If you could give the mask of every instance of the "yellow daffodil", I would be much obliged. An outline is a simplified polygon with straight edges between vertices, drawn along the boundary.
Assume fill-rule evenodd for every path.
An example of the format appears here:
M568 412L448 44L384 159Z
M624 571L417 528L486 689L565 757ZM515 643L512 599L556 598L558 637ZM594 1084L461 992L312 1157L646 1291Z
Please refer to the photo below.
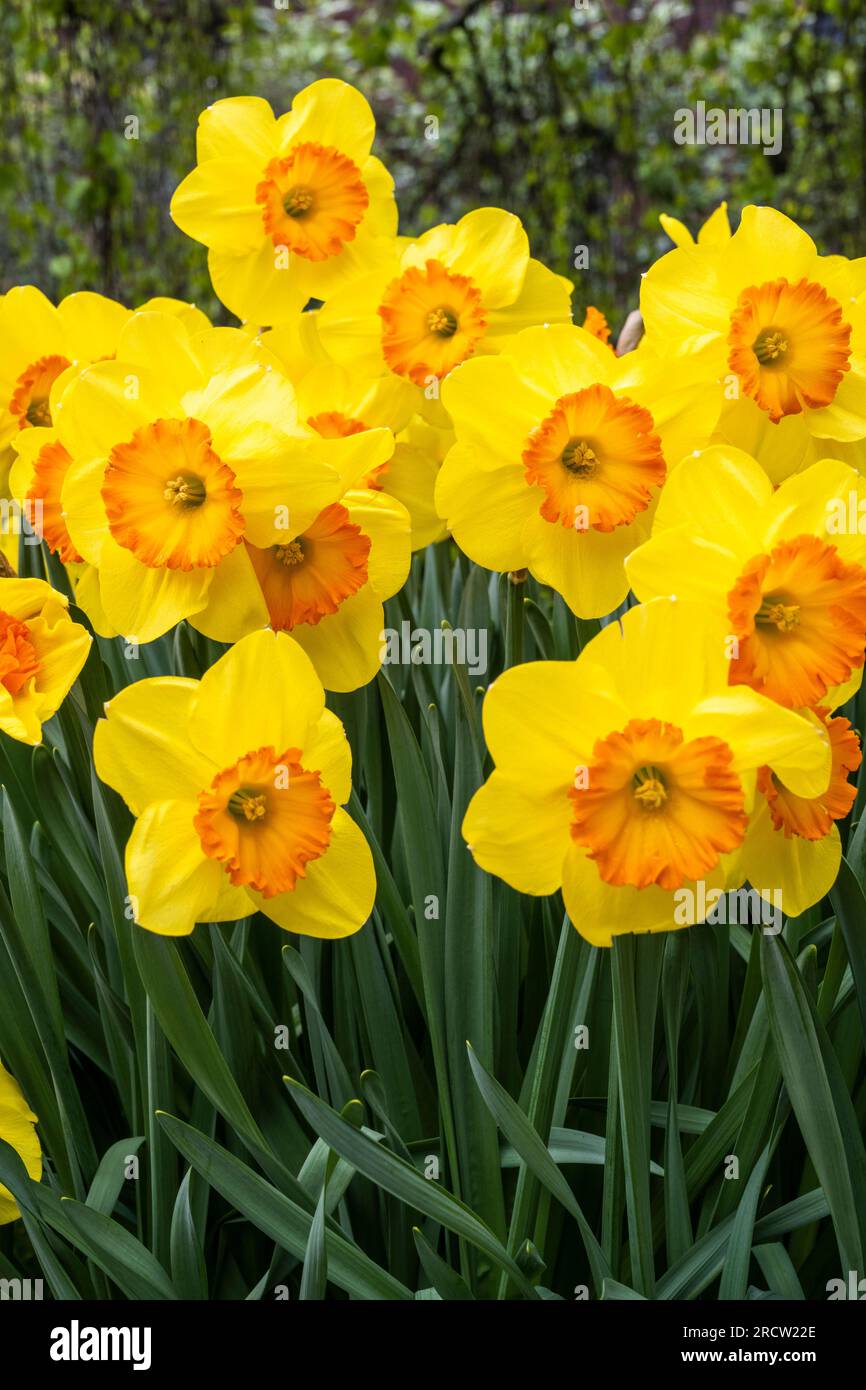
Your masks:
M658 355L696 354L704 367L704 389L715 399L720 415L739 406L740 417L762 412L773 424L801 416L801 426L820 438L855 440L866 436L866 259L852 262L841 256L820 257L812 240L789 219L772 208L745 207L738 230L728 238L720 216L712 233L694 244L681 244L651 267L641 283L641 306L648 342Z
M32 578L1 578L0 583L0 731L21 742L37 746L42 740L42 725L54 715L67 695L86 661L92 639L86 629L69 619L67 598L44 581Z
M522 331L501 355L468 361L444 382L443 402L453 422L457 441L444 461L436 486L436 506L461 548L474 562L495 570L529 569L536 579L557 589L575 613L587 617L605 615L627 596L623 559L649 532L651 509L668 472L695 439L706 439L709 421L701 395L692 390L688 363L677 375L632 353L620 359L600 340L577 326L556 325Z
M407 416L420 411L438 425L448 425L438 406L440 382L456 367L474 354L498 352L515 333L533 324L569 322L571 283L530 258L528 238L518 218L497 208L483 208L465 215L456 225L438 225L416 240L394 246L390 264L361 277L327 301L317 315L320 341L333 359L366 376L391 375L403 384Z
M562 887L567 912L579 932L597 945L608 945L616 933L670 930L702 920L705 888L737 887L731 855L743 844L760 768L769 765L782 786L801 797L822 795L831 771L828 738L818 723L782 707L744 686L729 690L724 626L698 605L661 599L630 609L619 623L608 624L574 662L534 662L511 668L495 681L484 698L483 726L495 769L469 805L462 831L478 864L522 892L544 896Z
M698 601L727 625L731 684L745 683L792 709L822 704L834 708L860 687L866 642L866 482L846 464L834 459L821 460L775 489L756 461L739 451L715 445L681 464L665 489L655 517L652 537L629 557L626 568L632 588L642 600L665 594Z
M848 778L860 765L862 758L859 737L846 717L830 716L828 709L819 706L812 717L825 726L830 744L832 765L830 785L823 794L811 797L798 796L788 789L768 766L759 769L755 804L744 841L737 853L734 875L748 881L771 902L775 893L782 901L774 900L784 913L795 917L826 896L837 876L843 851L836 823L850 812L856 796L856 787Z
M372 111L362 94L341 80L325 79L306 87L294 99L291 110L276 119L270 105L259 97L236 97L217 101L200 114L197 135L197 166L181 183L171 201L171 216L183 231L209 248L209 269L216 294L238 317L262 324L276 324L303 308L309 298L327 298L356 274L379 262L396 231L397 215L392 179L380 161L370 153L376 128Z
M287 542L305 529L346 490L341 470L369 471L394 448L390 431L371 431L356 438L327 440L298 429L294 391L254 339L230 328L191 334L174 316L141 311L121 329L116 360L90 366L67 387L55 411L57 442L66 454L60 503L72 545L90 567L99 584L79 584L80 602L95 623L103 621L133 642L149 642L182 620L207 611L208 626L218 625L225 641L235 640L258 625L259 612L246 609L246 590L235 578L249 568L244 544L265 548Z
M97 774L123 797L137 819L125 853L128 885L138 925L164 935L188 934L197 922L234 921L259 910L286 930L321 937L342 937L359 929L369 916L376 890L371 852L360 830L342 808L351 792L351 751L341 723L325 706L322 687L307 656L288 635L260 631L241 640L198 681L172 678L147 679L125 688L109 704L95 731L94 752Z
M37 1117L30 1109L16 1081L0 1062L0 1138L14 1149L21 1159L29 1176L35 1181L40 1181L42 1170L42 1159L41 1148L36 1131ZM0 1225L7 1224L18 1219L20 1212L9 1190L0 1184Z

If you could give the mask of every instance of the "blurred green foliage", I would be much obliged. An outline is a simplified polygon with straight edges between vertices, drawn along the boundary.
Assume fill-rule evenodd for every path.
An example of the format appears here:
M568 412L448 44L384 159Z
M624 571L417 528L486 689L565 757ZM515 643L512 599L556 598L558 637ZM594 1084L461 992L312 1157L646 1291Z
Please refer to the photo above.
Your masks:
M377 150L396 176L403 231L415 233L483 203L507 206L524 219L536 254L577 281L576 308L594 301L618 323L636 299L639 273L669 245L656 220L661 210L676 214L693 227L724 197L736 213L745 201L770 202L805 225L824 251L866 252L866 6L862 0L746 0L639 0L628 6L612 0L462 0L386 0L357 4L329 0L9 0L0 14L0 285L31 281L56 298L77 288L99 289L133 304L157 292L187 297L216 313L203 250L174 228L167 213L171 192L193 161L196 114L220 96L256 91L283 111L298 88L322 75L340 76L358 85L373 103L379 125ZM783 108L783 150L772 158L758 146L678 146L673 139L676 110L702 100L709 106ZM589 247L589 270L574 271L575 246Z

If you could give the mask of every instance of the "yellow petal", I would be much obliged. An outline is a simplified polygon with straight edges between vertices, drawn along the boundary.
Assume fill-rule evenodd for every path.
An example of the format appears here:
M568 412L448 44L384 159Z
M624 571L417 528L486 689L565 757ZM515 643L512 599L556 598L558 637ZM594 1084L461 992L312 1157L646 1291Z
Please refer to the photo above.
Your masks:
M192 800L211 783L218 768L191 744L187 731L189 715L199 685L195 680L170 677L143 679L121 690L106 706L106 718L97 722L94 734L94 760L98 776L121 795L135 815L141 815L147 806L155 802L176 799Z
M383 600L391 597L402 587L408 575L411 557L410 544L410 517L404 506L391 496L383 492L359 489L345 493L342 502L349 512L351 522L359 526L372 542L367 564L368 581L378 597Z
M344 693L357 689L369 682L379 671L384 637L384 610L380 599L370 585L366 584L359 591L343 601L335 613L326 615L316 624L299 624L292 629L292 636L313 662L317 675L327 690Z
M337 804L342 805L348 800L351 792L352 752L343 724L333 712L326 708L318 722L312 725L306 742L301 751L301 762L303 767L321 772L322 781Z
M117 545L110 536L104 543L100 561L100 594L106 619L131 643L144 644L162 636L179 622L205 606L213 571L205 566L186 571L164 567L155 568L144 565L134 555Z
M516 300L500 309L493 309L489 312L486 340L504 349L510 344L511 336L531 326L559 323L569 323L571 319L571 298L573 286L569 280L554 273L536 259L530 259L522 286Z
M458 545L474 562L489 569L503 571L519 569L527 564L523 532L525 522L538 507L538 500L525 482L522 464L513 461L502 462L476 445L457 442L447 454L436 480L434 496L437 511L445 520Z
M375 133L375 121L369 104L361 92L347 83L336 79L322 79L307 86L294 97L291 110L277 121L277 136L280 152L284 154L296 143L315 142L338 149L361 167L368 157Z
M818 721L786 709L746 686L734 686L724 693L710 695L698 702L682 726L687 739L712 735L726 741L734 754L732 766L737 772L769 765L791 791L802 797L816 797L826 791L830 776L831 760L829 743L824 726Z
M245 546L241 544L235 547L214 570L205 607L196 613L190 615L188 620L197 631L218 642L237 642L243 637L268 625L269 613Z
M243 160L252 165L260 164L262 169L276 151L276 123L273 112L266 100L256 96L239 96L216 101L200 114L197 132L197 155L199 162L215 159Z
M266 238L261 205L256 202L256 188L263 175L263 167L242 159L213 158L201 163L186 176L173 195L170 207L171 216L178 227L189 236L209 247L234 255L255 252Z
M261 747L272 746L278 757L289 748L304 748L311 725L320 719L324 704L324 693L309 658L287 634L262 631L249 635L235 645L204 674L190 713L189 736L195 747L222 768L229 767L246 754Z
M462 834L477 864L487 872L495 874L518 891L538 895L547 895L557 890L562 880L563 861L570 841L570 806L566 787L540 789L532 778L505 774L496 769L473 797L463 821Z
M66 297L58 306L58 311L68 335L68 340L75 358L83 362L91 362L103 357L108 357L115 352L120 332L131 313L124 305L94 292L80 291Z

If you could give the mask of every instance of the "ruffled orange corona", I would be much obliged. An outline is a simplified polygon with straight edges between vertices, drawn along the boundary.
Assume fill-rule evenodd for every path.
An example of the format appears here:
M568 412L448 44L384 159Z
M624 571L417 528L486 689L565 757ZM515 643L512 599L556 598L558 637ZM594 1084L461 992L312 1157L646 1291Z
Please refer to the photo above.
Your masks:
M448 271L438 260L429 259L423 267L412 266L386 287L377 311L382 320L382 352L389 369L420 386L425 386L432 378L441 379L472 354L484 335L487 321L479 287L467 276Z
M130 552L144 565L189 571L196 567L214 567L238 544L245 528L240 508L244 499L233 472L215 453L210 429L197 418L182 419L159 419L136 430L130 441L114 446L110 453L101 490L109 529L116 542Z
M32 480L25 494L26 512L31 525L52 552L65 563L80 563L82 559L69 534L61 504L62 487L72 459L62 443L56 440L43 445L33 463Z
M256 201L263 206L263 227L276 246L284 246L290 251L311 261L321 261L338 254L346 242L352 241L369 205L369 196L357 165L338 150L312 141L295 146L287 156L272 160L265 169L265 176L256 189Z
M649 505L653 490L665 481L666 465L650 412L626 397L617 397L607 385L597 384L559 398L545 420L532 432L522 455L528 483L541 486L547 494L539 509L543 519L585 531L590 526L605 533L630 522Z
M298 879L306 876L305 866L327 851L335 804L319 773L301 766L301 751L292 747L278 756L270 746L245 755L236 764L215 775L211 788L200 794L194 823L205 854L223 864L233 885L252 888L267 898L294 891Z
M835 547L811 534L782 541L768 553L751 559L729 595L729 615L738 646L731 663L731 682L744 682L792 708L816 706L831 687L843 684L863 663L866 638L866 571L861 565L844 563Z
M299 624L318 624L323 617L335 613L343 602L362 588L368 579L368 560L371 542L358 525L351 523L348 510L341 504L333 504L322 512L310 528L292 541L262 549L248 545L248 553L267 605L271 627L278 631L291 630Z
M743 289L731 318L729 368L739 377L742 388L776 423L785 416L831 404L844 373L849 371L851 327L843 318L842 306L819 284L802 279L793 284L783 278Z
M49 427L52 423L50 395L52 385L71 364L67 358L58 354L52 354L41 358L27 366L17 379L9 405L9 411L18 421L18 429L31 427Z
M731 767L732 751L720 738L704 737L685 741L681 728L654 720L631 720L624 729L596 742L585 785L581 777L570 793L573 804L572 839L587 848L605 883L643 888L655 883L668 891L698 878L718 865L720 855L734 849L743 839L747 823L743 785Z

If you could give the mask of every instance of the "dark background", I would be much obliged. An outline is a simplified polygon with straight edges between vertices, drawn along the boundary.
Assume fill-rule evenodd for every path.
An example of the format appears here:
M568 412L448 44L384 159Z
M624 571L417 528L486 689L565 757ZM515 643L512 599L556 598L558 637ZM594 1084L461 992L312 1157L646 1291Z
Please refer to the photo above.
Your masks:
M136 303L157 292L183 296L216 313L203 250L174 228L167 213L170 193L194 161L194 131L199 109L223 95L261 93L281 113L299 88L319 76L341 76L362 88L378 115L377 151L396 176L403 232L415 233L487 202L519 213L530 232L534 253L576 281L575 311L594 301L618 323L636 299L639 274L669 244L658 226L657 213L670 211L694 227L721 200L770 202L803 223L826 252L866 253L866 0L760 0L736 5L715 0L642 0L627 6L608 0L470 0L392 0L352 5L335 0L150 0L7 0L0 14L0 287L33 281L54 297L87 287ZM704 148L674 144L674 111L702 99L710 106L784 107L783 151L771 159L757 146ZM590 270L573 273L573 247L590 247ZM439 141L425 139L425 118L439 120ZM129 116L139 119L140 139L126 139Z

